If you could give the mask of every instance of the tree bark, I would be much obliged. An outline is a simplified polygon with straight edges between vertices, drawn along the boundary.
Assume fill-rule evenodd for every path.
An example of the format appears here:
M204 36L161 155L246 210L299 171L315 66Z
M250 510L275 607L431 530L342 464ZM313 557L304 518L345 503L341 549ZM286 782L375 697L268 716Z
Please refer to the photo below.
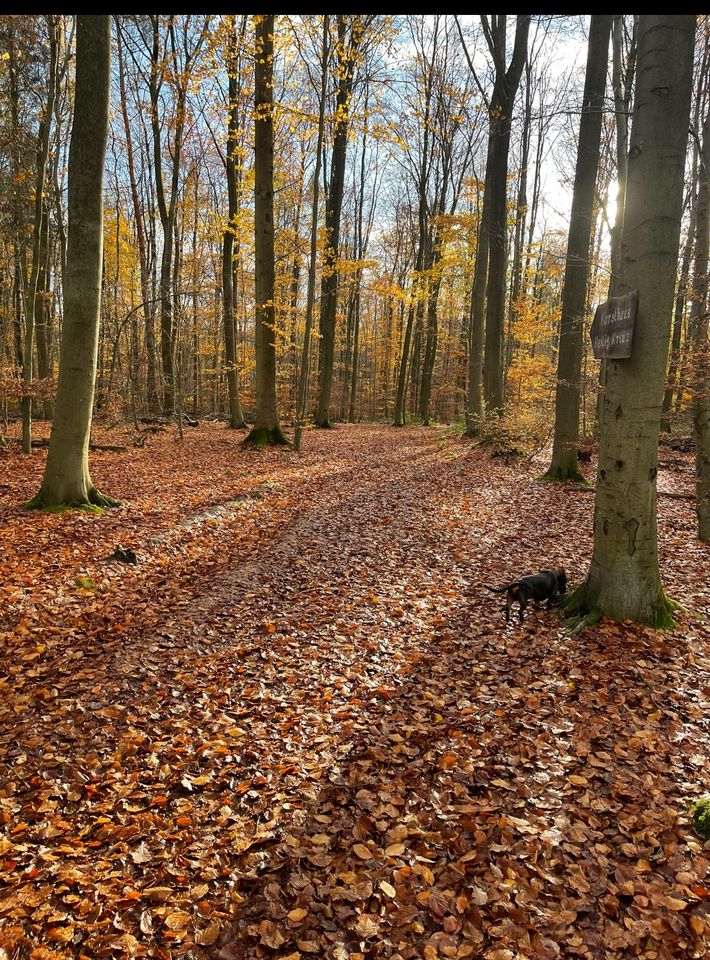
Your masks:
M636 98L629 156L628 181L621 251L620 292L638 290L639 302L631 358L607 362L607 388L603 403L595 503L593 556L585 583L569 599L568 608L656 626L672 626L671 605L662 592L658 559L656 514L657 500L656 482L661 408L677 265L691 90L695 20L691 15L641 15L639 22L639 47Z
M352 15L350 38L346 44L346 16L338 13L338 87L336 99L335 129L331 160L331 169L325 215L325 226L326 234L321 291L319 377L319 395L316 425L323 428L331 427L330 414L335 344L336 315L338 292L338 279L337 266L345 173L350 104L356 57L361 35L361 26L358 15Z
M254 118L255 140L255 290L256 408L255 425L244 442L259 447L269 444L288 443L279 424L276 389L275 308L274 300L275 280L273 193L274 144L273 137L273 93L274 15L257 15L255 19L255 111Z
M303 426L306 414L310 360L310 356L316 280L319 195L322 163L327 83L327 67L330 47L329 42L329 15L324 13L321 55L321 85L319 102L318 134L317 139L311 215L310 249L304 336L298 381L294 448L300 451Z
M584 319L587 303L590 246L593 223L595 193L600 151L600 143L611 19L611 15L592 14L590 24L583 107L581 116L562 302L557 373L554 438L551 463L545 476L549 479L563 481L571 479L584 482L577 463L577 447L579 432L580 386L583 346Z
M228 222L223 233L222 264L223 316L230 423L232 429L241 429L246 426L241 405L236 350L236 336L234 316L234 283L233 256L239 201L236 161L238 130L238 68L236 23L234 16L230 14L230 29L227 58L229 102L226 160L226 169L228 193Z
M703 125L702 146L699 161L699 174L696 216L696 238L693 283L693 298L690 321L695 357L693 411L693 421L696 453L695 457L696 477L696 509L698 520L698 538L705 542L710 541L710 366L708 352L708 271L710 243L710 107L706 107L707 111Z
M33 378L33 354L35 334L35 312L37 304L38 283L42 268L41 259L41 240L44 228L43 221L47 211L44 201L44 195L51 128L56 92L58 57L58 38L57 17L51 15L46 18L49 36L50 59L48 74L47 100L38 135L31 270L29 283L25 299L25 330L23 354L23 377L25 392L22 401L22 448L24 453L32 453L32 405L31 386Z
M489 158L492 163L492 177L488 183L491 193L490 209L484 376L484 393L487 414L501 412L504 405L502 356L507 265L507 181L512 109L526 59L528 34L531 20L530 15L518 15L513 53L509 67L505 69L506 35L506 17L502 15L494 18L491 26L484 20L484 27L495 68L495 84L489 112L490 135L492 142Z
M108 129L111 47L110 18L107 14L77 17L77 44L74 118L69 156L68 191L68 240L66 274L64 280L64 321L55 414L46 466L40 491L28 506L34 507L71 506L104 506L116 503L99 493L91 481L88 458L97 358L103 238L103 173Z

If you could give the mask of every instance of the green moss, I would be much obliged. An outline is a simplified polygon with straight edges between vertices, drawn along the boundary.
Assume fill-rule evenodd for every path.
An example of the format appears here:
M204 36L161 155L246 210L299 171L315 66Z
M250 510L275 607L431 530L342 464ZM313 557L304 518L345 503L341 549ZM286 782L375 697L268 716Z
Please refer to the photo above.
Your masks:
M283 432L279 425L271 429L265 427L253 428L248 435L242 442L246 446L250 446L256 449L260 449L270 445L282 445L291 446L291 443Z
M706 796L691 804L691 810L693 814L693 826L697 833L705 840L710 840L710 796Z
M651 621L648 625L657 629L674 629L677 625L672 615L673 611L679 609L679 605L674 601L668 598L661 592L658 600L652 609Z
M559 467L555 469L551 466L545 474L535 479L539 482L559 483L570 482L574 482L582 485L589 486L589 482L587 480L577 467L565 469Z

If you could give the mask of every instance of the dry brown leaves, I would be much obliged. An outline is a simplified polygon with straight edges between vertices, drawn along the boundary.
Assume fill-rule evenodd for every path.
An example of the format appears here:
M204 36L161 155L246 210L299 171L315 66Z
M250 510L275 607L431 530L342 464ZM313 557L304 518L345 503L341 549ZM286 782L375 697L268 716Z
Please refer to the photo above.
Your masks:
M573 639L565 636L557 612L529 612L525 625L503 622L503 601L481 588L560 562L579 580L589 561L593 497L532 482L544 464L503 464L444 432L364 426L308 435L305 452L242 452L238 434L203 424L178 444L166 433L135 452L94 455L94 481L126 504L105 516L25 514L19 507L38 487L44 457L0 452L0 597L0 957L39 960L110 957L277 958L485 958L489 960L710 956L710 852L689 828L686 800L710 789L708 769L710 551L696 541L691 503L662 498L659 523L665 588L686 607L674 635L608 622ZM660 473L661 488L689 489L689 461ZM106 560L118 542L142 558L135 568Z

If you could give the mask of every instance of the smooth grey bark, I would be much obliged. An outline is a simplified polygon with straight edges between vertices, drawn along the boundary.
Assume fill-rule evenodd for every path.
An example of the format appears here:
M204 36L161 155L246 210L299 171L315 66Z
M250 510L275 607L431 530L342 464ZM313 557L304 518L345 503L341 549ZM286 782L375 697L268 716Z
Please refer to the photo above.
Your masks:
M255 425L244 442L259 447L267 444L288 443L279 424L276 388L275 310L274 203L273 74L274 46L274 15L256 15L255 20L255 110L254 114L255 172L254 196L255 208L255 341L256 363L256 404Z
M589 618L603 615L658 626L672 626L671 605L662 592L658 558L656 513L657 497L658 437L677 265L690 106L695 23L693 15L642 15L639 20L638 76L629 155L628 180L621 249L620 293L638 290L639 302L631 358L607 362L607 387L603 402L595 502L593 555L586 581L568 600L568 610L589 611Z
M48 507L58 505L85 506L104 506L116 503L100 494L91 481L88 457L97 361L103 237L103 177L109 113L111 42L109 15L90 15L77 17L77 39L75 101L68 170L68 238L66 272L64 279L64 319L55 414L42 486L28 507Z
M589 255L593 224L595 193L600 151L600 142L609 45L612 17L606 14L592 14L590 24L586 72L567 250L562 302L556 390L555 419L552 459L545 477L559 481L571 479L583 481L577 462L577 446L579 434L580 382L582 363L584 322L590 266Z

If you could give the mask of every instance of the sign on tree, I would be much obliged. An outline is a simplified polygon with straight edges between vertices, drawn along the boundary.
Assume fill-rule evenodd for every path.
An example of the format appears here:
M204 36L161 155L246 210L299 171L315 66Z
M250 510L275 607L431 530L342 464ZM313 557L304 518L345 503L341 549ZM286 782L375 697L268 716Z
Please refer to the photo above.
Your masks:
M637 290L623 296L611 298L597 306L590 332L595 359L617 359L630 358L632 351L634 326L638 310L639 296Z

